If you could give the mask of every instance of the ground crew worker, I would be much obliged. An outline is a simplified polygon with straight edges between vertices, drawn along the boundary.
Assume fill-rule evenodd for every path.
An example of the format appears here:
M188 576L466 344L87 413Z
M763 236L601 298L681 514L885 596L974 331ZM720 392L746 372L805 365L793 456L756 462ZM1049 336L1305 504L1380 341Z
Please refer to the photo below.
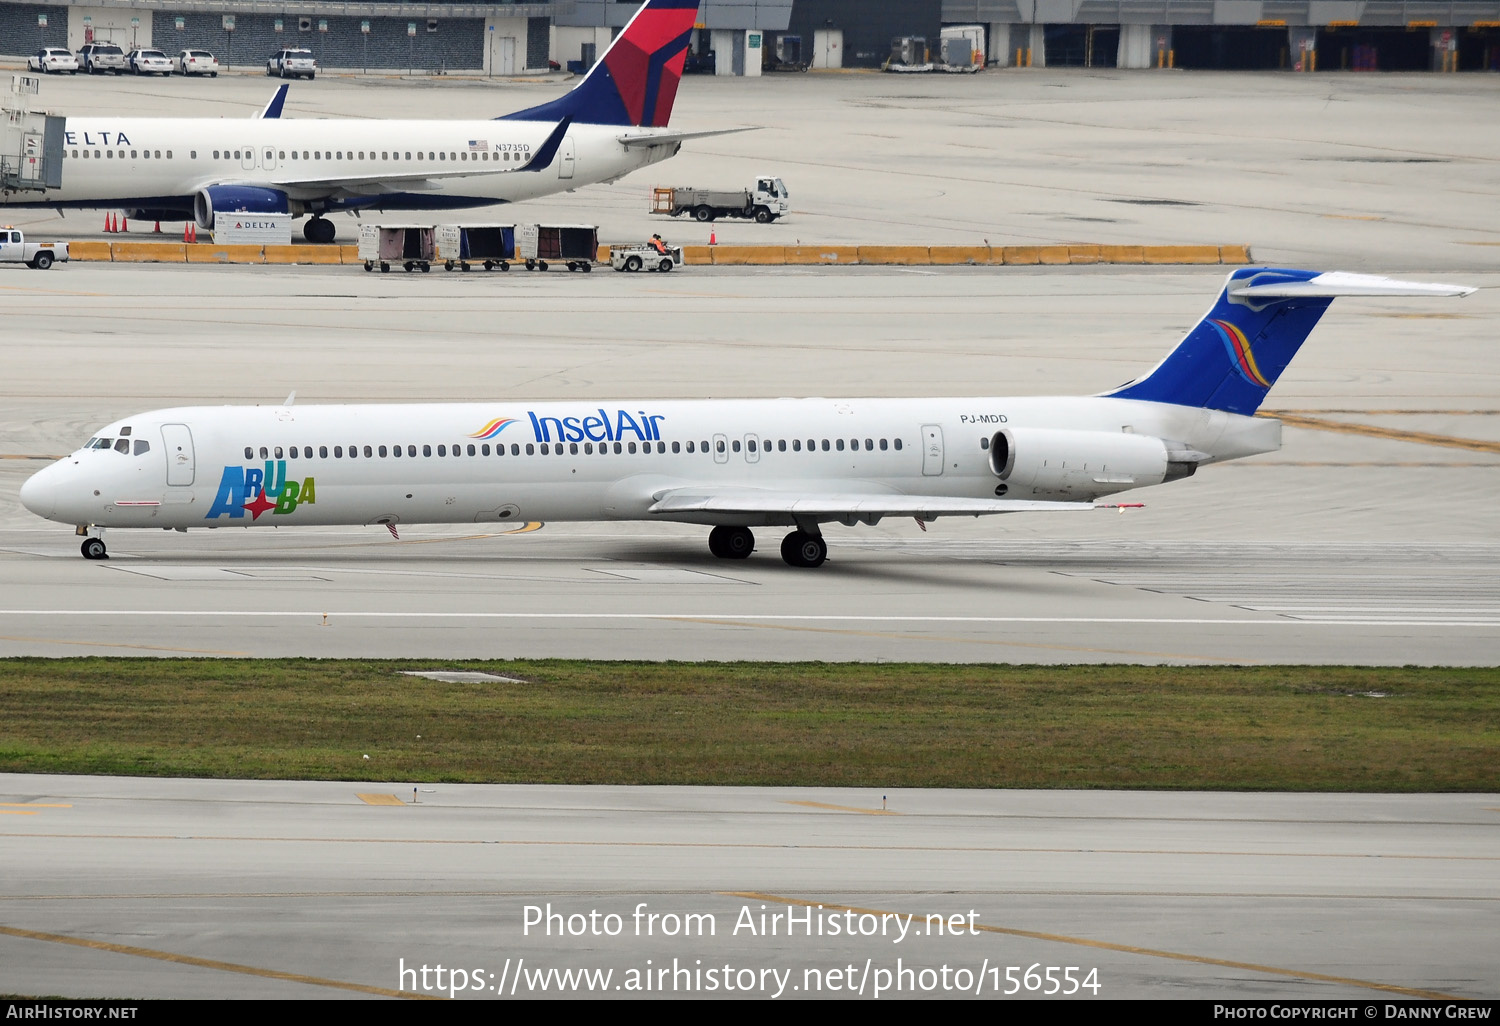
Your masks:
M668 255L668 248L659 234L653 234L649 243L660 255Z

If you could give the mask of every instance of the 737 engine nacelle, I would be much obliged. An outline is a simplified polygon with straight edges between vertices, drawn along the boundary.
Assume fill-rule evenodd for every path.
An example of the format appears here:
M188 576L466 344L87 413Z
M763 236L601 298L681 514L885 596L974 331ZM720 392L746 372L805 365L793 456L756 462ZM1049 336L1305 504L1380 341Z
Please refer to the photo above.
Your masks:
M991 470L1003 485L995 493L1028 498L1054 497L1089 500L1102 495L1155 484L1191 475L1201 454L1153 436L1119 432L1006 427L992 435L989 454Z
M303 213L302 204L292 200L280 190L250 186L209 186L199 191L194 198L194 217L199 227L205 230L214 229L214 211L254 214L288 214L299 215Z

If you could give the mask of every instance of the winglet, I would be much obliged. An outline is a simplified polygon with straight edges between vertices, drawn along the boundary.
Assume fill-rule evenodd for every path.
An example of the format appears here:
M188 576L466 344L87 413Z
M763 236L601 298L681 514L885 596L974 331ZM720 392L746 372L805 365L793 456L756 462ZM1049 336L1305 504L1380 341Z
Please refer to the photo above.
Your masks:
M539 172L546 169L552 162L573 120L571 116L566 116L560 121L527 164L513 170L520 171L532 171Z
M271 99L259 113L253 116L253 119L280 119L289 88L289 83L284 83L279 86Z

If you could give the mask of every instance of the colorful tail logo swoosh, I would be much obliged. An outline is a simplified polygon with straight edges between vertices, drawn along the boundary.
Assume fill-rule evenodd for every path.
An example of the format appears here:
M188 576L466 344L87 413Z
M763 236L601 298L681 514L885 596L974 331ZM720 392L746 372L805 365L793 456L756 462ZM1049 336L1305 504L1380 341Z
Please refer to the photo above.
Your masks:
M1238 372L1246 381L1263 389L1268 389L1272 386L1259 369L1249 343L1243 331L1228 321L1214 319L1210 321L1222 339Z
M491 439L500 433L509 424L516 422L515 418L496 418L488 423L477 432L473 433L468 437L485 440Z

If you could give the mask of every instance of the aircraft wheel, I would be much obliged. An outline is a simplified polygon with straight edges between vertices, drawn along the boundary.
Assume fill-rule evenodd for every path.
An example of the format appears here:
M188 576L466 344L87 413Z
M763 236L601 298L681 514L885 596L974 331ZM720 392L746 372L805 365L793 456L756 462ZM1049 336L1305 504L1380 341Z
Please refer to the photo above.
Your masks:
M754 549L754 535L748 528L725 526L720 525L712 530L709 537L709 545L711 553L720 558L733 559L747 559Z
M660 263L658 267L659 272L664 273L672 271L673 267L673 261L669 258L664 258Z
M105 543L99 538L86 538L81 545L81 553L86 560L99 560L108 558Z
M329 244L335 241L336 229L332 221L320 216L313 216L303 227L304 240L314 244Z
M785 536L781 544L781 554L784 561L790 566L804 568L813 568L823 565L827 556L827 545L822 537L801 531L794 531Z
M629 256L625 263L625 270L634 272L642 270L643 262L639 256Z

